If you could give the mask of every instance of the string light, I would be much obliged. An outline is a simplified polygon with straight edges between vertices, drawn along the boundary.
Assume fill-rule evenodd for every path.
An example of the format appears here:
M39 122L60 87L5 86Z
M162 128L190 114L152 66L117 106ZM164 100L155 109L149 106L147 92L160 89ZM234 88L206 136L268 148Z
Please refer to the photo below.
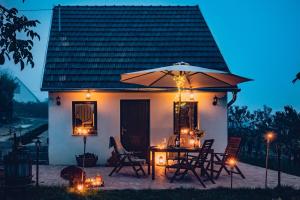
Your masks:
M175 75L173 79L176 83L176 87L177 85L178 90L182 90L180 89L183 88L185 83L185 76L183 75L177 75L176 77Z

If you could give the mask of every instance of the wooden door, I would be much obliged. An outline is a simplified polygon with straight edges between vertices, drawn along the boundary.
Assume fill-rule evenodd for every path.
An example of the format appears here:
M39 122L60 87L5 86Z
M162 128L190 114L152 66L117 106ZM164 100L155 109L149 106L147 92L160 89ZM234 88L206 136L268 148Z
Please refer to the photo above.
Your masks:
M148 158L147 153L149 147L150 141L150 112L150 100L121 100L120 105L120 118L121 116L120 122L120 126L121 141L125 149L129 151L136 151L141 152L140 156L144 158Z

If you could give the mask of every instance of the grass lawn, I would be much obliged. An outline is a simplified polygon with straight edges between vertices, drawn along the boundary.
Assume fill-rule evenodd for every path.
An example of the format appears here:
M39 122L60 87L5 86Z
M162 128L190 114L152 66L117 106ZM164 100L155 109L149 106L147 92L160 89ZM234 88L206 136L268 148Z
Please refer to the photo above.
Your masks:
M246 200L275 199L290 199L295 200L300 199L300 190L296 190L288 187L284 187L280 189L235 189L233 190L222 188L207 190L180 189L172 190L122 190L100 191L87 192L83 194L74 193L68 192L67 188L59 187L42 187L38 188L32 187L27 190L26 195L24 192L23 194L19 192L17 196L15 191L14 193L15 197L10 196L6 199L14 199L18 197L23 200L84 200L143 200L141 199L150 200L160 200L158 199L167 200L195 200L199 199L203 200L206 199L210 200L213 199L222 200L233 199Z

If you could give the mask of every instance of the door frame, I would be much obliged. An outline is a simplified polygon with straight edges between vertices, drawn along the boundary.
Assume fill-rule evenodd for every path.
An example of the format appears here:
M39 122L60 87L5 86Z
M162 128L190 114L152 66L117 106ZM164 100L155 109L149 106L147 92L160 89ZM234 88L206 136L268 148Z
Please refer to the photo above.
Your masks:
M123 102L128 101L132 101L132 102L136 101L140 101L147 102L148 112L147 117L148 119L146 123L147 125L146 130L147 128L146 132L147 146L148 146L147 148L151 147L150 146L151 141L150 140L151 138L150 133L151 135L150 130L150 118L151 114L150 114L151 112L150 107L151 109L150 103L150 99L120 99L120 123L119 127L120 141L122 144L122 133L121 135L122 127L122 100ZM148 159L147 156L146 159ZM124 146L123 143L122 145ZM148 156L148 153L147 154Z

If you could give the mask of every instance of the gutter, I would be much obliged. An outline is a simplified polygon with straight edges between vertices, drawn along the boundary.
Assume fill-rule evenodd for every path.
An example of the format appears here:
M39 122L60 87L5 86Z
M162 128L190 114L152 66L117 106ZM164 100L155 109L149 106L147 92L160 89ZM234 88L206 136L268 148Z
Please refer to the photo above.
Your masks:
M228 102L227 107L228 108L235 103L235 102L237 98L237 91L233 91L232 94L233 95L232 99Z

